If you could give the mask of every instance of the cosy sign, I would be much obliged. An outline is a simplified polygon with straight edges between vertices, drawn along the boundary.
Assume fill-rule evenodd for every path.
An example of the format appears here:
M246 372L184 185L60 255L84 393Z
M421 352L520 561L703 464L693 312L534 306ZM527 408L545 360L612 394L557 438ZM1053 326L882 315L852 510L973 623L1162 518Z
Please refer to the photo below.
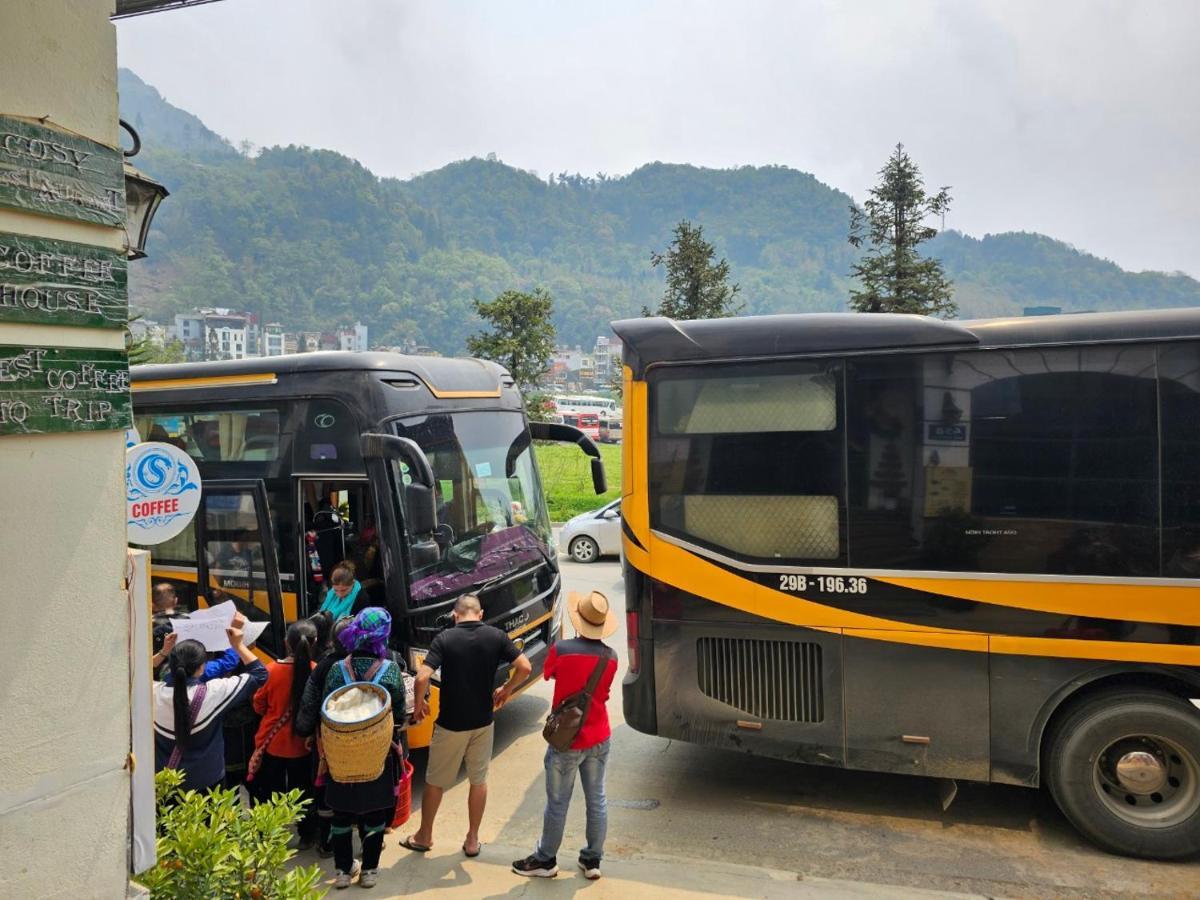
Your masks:
M0 322L27 322L78 326L120 328L126 324L128 317L127 286L127 260L124 253L115 250L63 241L0 233Z
M8 346L0 345L0 435L125 429L131 426L128 362L124 351L111 350Z
M44 125L0 115L0 205L57 217L80 220L115 227L123 227L126 207L122 155L118 149Z
M144 442L127 449L126 480L127 504L127 537L130 542L144 546L158 544L180 534L191 521L199 505L201 493L200 478L196 464L188 454L174 445L157 442Z

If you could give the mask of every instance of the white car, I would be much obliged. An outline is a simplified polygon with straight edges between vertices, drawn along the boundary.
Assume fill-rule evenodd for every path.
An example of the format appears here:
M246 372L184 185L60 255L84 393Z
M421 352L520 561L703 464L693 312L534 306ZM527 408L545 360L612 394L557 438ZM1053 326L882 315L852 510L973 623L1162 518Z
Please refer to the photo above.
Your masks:
M615 555L621 553L621 534L620 499L607 504L599 509L575 516L563 525L559 537L559 545L561 552L568 555L575 561L581 563L595 562L601 555Z

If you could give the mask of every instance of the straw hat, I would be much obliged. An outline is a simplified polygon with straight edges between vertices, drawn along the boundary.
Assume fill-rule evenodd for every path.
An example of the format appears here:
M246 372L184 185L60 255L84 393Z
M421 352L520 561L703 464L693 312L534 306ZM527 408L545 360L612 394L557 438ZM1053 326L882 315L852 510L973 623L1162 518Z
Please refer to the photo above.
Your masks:
M616 614L611 610L609 602L605 595L593 589L587 596L574 592L569 592L567 602L567 609L573 624L579 635L588 638L600 640L610 636L618 629L619 624Z

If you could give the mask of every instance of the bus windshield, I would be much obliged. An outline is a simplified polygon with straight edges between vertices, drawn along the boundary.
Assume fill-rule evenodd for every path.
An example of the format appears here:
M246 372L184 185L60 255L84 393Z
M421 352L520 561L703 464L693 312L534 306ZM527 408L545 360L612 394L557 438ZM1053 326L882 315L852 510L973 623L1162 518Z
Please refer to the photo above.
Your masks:
M441 552L437 562L414 572L410 596L415 607L455 596L549 558L551 531L528 431L523 416L517 412L483 411L429 415L403 419L396 423L396 434L416 441L428 458L434 473L438 526L435 536Z

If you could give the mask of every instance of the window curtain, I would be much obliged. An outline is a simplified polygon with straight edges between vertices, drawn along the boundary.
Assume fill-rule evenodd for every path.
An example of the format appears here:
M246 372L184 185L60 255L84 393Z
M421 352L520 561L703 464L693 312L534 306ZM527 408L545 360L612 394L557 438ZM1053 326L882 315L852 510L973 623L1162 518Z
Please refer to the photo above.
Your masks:
M240 461L244 459L246 443L245 436L247 416L240 413L220 413L218 417L220 452L220 460L225 461Z

